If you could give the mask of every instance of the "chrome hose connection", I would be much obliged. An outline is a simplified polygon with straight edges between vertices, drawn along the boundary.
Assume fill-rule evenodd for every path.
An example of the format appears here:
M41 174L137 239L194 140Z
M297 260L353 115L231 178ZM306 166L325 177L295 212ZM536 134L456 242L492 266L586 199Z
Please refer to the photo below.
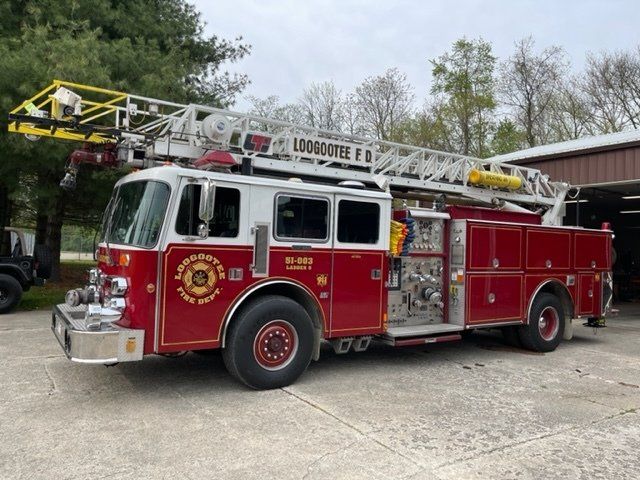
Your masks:
M103 325L108 325L121 319L126 307L126 301L124 297L129 288L127 279L123 277L110 277L105 275L97 268L91 268L89 272L89 285L83 288L69 290L65 296L65 303L71 307L77 307L81 305L87 305L85 316L85 325L88 330L100 330Z

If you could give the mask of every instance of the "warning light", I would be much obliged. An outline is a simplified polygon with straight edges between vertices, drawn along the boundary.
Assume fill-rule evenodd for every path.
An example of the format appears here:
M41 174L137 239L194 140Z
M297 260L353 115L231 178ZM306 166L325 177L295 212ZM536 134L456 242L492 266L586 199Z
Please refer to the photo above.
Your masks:
M125 253L121 253L119 257L119 263L118 261L119 266L128 267L130 263L130 255Z
M127 353L134 353L136 349L136 339L134 338L128 338L126 343L126 347L125 348Z

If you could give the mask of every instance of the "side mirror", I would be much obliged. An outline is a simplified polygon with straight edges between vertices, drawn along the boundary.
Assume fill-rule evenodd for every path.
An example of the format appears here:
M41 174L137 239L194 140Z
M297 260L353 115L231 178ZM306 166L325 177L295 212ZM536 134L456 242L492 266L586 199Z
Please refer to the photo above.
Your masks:
M210 179L205 179L202 185L200 198L199 213L199 218L203 223L198 226L198 235L202 238L208 238L209 221L214 217L215 195L216 186L214 181Z
M215 197L215 182L207 178L202 185L200 200L199 215L200 220L204 222L208 222L212 219L214 215Z

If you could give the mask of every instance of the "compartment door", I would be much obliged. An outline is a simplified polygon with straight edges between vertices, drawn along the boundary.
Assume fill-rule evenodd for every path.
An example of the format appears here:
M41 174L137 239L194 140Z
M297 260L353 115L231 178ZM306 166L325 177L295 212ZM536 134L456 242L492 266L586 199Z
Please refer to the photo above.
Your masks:
M595 274L578 274L578 314L593 314L595 303Z
M571 233L568 231L559 231L551 229L544 230L538 229L528 229L526 235L526 266L528 270L567 270L570 268L571 241Z
M468 258L468 268L472 270L494 271L513 270L520 270L522 265L522 228L517 226L497 226L469 223Z
M503 274L499 275L483 274L469 274L467 282L468 295L467 302L467 323L472 324L511 322L523 319L523 276L519 274Z
M584 269L588 270L595 269L603 269L607 270L611 268L610 262L611 256L609 248L609 236L605 234L595 233L575 233L574 264L575 269Z

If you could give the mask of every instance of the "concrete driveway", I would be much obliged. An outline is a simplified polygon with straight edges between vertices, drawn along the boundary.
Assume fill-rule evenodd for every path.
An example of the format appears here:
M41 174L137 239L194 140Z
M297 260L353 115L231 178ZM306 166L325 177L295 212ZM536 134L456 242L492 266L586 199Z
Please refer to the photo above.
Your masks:
M329 348L295 385L281 390L254 392L230 379L219 356L203 357L191 353L179 358L150 357L141 362L112 367L77 365L66 360L49 329L49 312L23 313L0 316L0 479L178 478L182 479L387 478L463 479L470 478L582 478L587 479L640 478L640 308L628 308L595 336L591 329L578 327L575 339L549 354L539 355L506 347L498 334L482 333L460 343L398 349L377 344L365 353L336 356Z

